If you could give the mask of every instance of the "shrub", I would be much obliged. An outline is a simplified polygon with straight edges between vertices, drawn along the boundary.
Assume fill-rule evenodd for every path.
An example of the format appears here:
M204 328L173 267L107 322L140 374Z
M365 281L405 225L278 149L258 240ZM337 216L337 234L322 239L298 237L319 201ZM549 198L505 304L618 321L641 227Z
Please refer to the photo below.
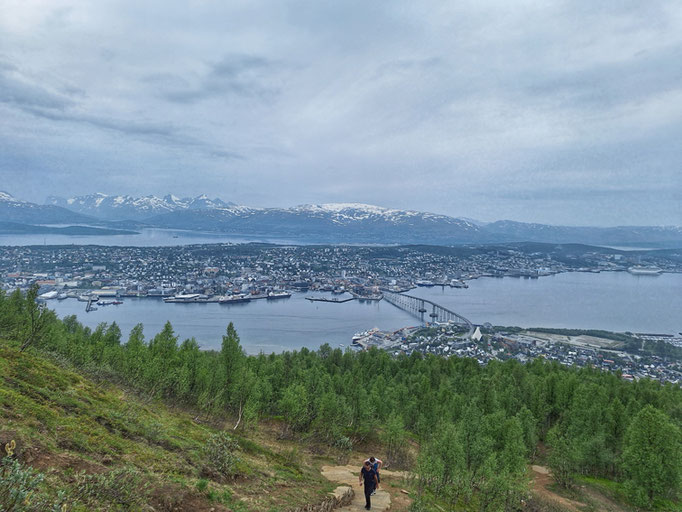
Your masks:
M0 510L4 512L63 512L66 508L66 497L63 492L59 492L57 503L53 503L38 494L38 486L43 482L43 475L34 471L32 468L24 466L16 460L6 456L0 462ZM12 451L6 450L8 454Z
M237 464L241 460L236 452L240 449L236 440L225 432L219 432L210 437L203 449L204 465L204 473L209 476L232 477L238 475Z
M7 457L2 459L0 466L0 510L14 512L22 512L26 510L31 510L28 507L33 493L43 479L42 475L33 471L32 468L25 468L16 460Z
M83 473L78 473L77 480L78 498L120 505L127 509L138 507L146 503L149 492L149 486L140 472L133 468L120 468L107 473L90 475Z
M208 485L208 480L204 479L197 480L196 487L198 491L203 492L207 489Z

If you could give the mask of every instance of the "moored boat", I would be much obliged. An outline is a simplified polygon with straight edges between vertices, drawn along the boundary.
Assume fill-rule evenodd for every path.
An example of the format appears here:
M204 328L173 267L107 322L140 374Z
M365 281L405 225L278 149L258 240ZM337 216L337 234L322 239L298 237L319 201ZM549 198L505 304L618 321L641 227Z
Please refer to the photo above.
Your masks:
M267 294L267 300L273 300L287 298L291 297L291 293L286 291L273 291Z
M217 301L221 304L228 304L243 303L250 302L251 298L246 296L240 295L232 295L228 296L223 296Z
M208 296L200 294L177 294L172 297L168 297L163 299L165 303L182 303L205 302L208 300Z
M659 268L655 267L633 266L628 269L628 272L634 275L649 275L653 276L660 275L663 271Z

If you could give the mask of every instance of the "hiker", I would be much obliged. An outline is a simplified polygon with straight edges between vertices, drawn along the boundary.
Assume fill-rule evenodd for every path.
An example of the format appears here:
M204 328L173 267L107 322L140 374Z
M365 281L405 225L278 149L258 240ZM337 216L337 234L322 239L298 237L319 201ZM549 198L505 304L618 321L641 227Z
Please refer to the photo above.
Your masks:
M370 464L369 460L365 461L360 474L360 486L362 486L364 480L364 493L366 500L366 504L365 509L369 510L371 507L371 501L370 497L374 492L375 489L378 484L377 474Z
M380 482L380 476L379 469L382 467L383 463L380 459L378 459L373 456L372 456L364 462L369 462L372 469L376 472L377 480L377 485L377 489ZM374 493L375 495L376 489L372 492L372 496Z

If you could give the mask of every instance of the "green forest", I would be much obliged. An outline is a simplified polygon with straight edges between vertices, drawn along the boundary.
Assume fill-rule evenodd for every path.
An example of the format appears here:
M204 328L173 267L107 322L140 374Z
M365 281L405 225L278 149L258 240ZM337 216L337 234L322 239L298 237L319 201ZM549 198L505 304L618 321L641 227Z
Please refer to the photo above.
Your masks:
M570 489L580 477L607 479L621 486L631 504L642 509L678 510L682 477L682 391L675 385L646 380L627 382L618 375L587 368L572 368L538 359L524 365L513 360L482 365L471 359L415 355L395 357L376 349L357 353L328 347L277 354L246 356L232 323L227 327L220 351L201 351L195 339L179 340L169 322L157 335L145 340L141 324L125 336L116 324L103 324L91 331L71 316L61 320L36 300L36 288L26 293L0 294L0 337L27 351L40 351L58 356L82 371L136 388L137 392L212 415L229 415L235 432L256 427L260 421L278 417L286 426L288 436L325 444L341 451L375 440L386 447L386 459L415 473L413 511L430 510L433 503L446 510L521 510L528 493L528 464L543 450L558 484ZM409 447L418 447L415 459Z

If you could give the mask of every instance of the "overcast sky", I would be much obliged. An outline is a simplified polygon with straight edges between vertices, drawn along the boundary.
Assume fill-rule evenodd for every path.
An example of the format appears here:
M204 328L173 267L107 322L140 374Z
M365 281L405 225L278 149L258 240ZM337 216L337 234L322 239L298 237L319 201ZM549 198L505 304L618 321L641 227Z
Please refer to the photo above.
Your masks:
M489 220L503 219L577 225L682 224L682 4L678 1L425 1L311 0L136 1L0 0L0 190L40 203L50 194L68 196L97 192L138 195L208 195L252 206L291 206L304 203L359 202Z

